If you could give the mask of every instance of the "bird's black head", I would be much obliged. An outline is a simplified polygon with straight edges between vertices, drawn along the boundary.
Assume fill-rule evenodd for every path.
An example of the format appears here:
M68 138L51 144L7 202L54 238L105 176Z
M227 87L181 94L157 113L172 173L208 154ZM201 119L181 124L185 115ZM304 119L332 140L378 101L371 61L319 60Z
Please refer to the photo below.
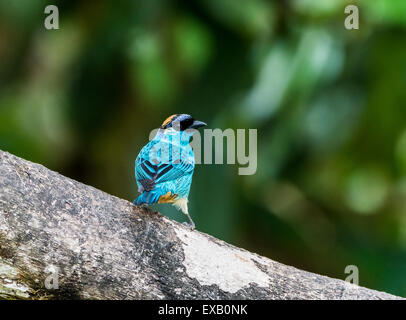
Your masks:
M163 129L173 128L177 130L183 131L189 129L197 129L201 127L206 126L206 123L196 120L189 115L187 114L174 114L167 118L162 124L160 128Z

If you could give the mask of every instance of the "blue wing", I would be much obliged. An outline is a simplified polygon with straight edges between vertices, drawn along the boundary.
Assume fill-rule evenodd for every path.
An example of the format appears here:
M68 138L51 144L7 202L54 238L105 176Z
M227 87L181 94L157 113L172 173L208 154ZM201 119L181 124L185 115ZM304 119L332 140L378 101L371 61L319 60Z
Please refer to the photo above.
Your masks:
M160 196L166 194L168 191L175 192L174 190L168 190L164 187L166 182L176 180L185 176L192 176L194 169L194 157L193 152L190 146L182 147L185 148L183 152L173 153L172 154L171 145L164 145L169 143L167 142L153 140L142 149L136 160L136 178L139 189L139 191L144 193L135 201L136 204L149 203L149 204L158 202ZM160 149L168 151L167 157L159 156L152 160L150 159L151 155L151 149L159 143Z

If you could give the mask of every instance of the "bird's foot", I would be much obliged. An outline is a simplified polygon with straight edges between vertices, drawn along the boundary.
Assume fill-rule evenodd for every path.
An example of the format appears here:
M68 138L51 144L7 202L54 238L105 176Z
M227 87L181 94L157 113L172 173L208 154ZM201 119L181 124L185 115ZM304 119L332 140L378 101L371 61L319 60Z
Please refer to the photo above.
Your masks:
M191 230L194 230L195 229L195 225L196 224L192 223L183 222L182 224L186 226Z

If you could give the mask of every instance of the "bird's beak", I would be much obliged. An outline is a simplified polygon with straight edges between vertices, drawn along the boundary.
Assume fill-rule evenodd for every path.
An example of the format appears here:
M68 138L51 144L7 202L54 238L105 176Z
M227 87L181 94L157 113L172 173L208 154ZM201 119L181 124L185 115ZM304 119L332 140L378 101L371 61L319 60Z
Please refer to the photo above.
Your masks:
M195 119L193 123L190 127L190 128L197 129L199 128L207 125L206 123L196 120Z

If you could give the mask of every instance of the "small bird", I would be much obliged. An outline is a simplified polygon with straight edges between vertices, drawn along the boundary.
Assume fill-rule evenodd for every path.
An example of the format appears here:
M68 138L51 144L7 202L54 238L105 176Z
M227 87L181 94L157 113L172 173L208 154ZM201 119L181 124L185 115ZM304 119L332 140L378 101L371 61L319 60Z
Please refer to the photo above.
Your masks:
M206 123L196 120L187 114L174 114L167 118L162 124L153 140L143 147L136 159L135 164L135 175L138 187L138 191L142 194L134 201L134 205L149 205L157 203L171 203L179 210L186 214L190 221L190 225L186 223L191 229L195 229L195 225L188 212L188 197L191 185L195 164L195 160L193 150L189 143L191 138L198 128L206 126Z

